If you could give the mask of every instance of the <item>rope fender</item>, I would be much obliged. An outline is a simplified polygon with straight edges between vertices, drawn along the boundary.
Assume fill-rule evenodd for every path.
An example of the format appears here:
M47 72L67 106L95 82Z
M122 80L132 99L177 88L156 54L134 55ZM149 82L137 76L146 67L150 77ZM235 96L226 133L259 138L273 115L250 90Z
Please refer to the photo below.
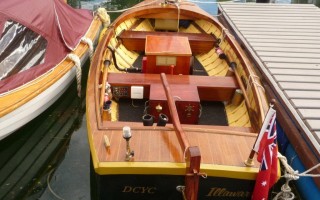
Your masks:
M89 50L90 58L92 57L94 49L92 40L91 39L86 37L82 37L81 39L81 43L82 42L86 44L89 46Z
M99 7L101 8L98 8L96 12L98 17L100 18L103 23L103 25L105 28L109 26L111 21L110 22L110 17L107 13L107 10L105 8Z

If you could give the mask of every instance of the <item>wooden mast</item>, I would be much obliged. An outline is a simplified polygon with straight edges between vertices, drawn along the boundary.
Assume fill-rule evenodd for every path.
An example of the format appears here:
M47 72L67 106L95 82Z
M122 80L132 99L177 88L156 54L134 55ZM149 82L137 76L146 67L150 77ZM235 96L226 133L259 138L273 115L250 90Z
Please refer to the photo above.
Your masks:
M184 152L186 161L186 165L185 188L185 194L183 194L187 200L196 200L198 196L199 178L200 166L201 156L199 148L196 146L191 147L188 140L186 135L181 126L179 118L174 99L172 97L170 87L165 74L161 72L161 78L162 82L165 92L170 112L172 120L173 125L182 149Z

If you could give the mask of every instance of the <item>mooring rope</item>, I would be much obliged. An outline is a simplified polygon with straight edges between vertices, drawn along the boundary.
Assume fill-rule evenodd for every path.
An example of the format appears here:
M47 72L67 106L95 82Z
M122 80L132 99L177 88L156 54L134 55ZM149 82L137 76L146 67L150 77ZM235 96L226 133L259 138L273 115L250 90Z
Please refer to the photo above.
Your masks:
M319 163L311 168L302 173L299 173L298 170L294 170L289 164L288 165L287 158L280 153L278 151L278 157L284 167L285 171L283 176L286 180L286 182L283 186L282 184L281 191L272 199L275 200L281 199L290 200L295 198L295 196L291 189L289 185L289 182L292 180L297 180L301 177L320 177L320 174L308 174L308 173L317 168L320 167L320 163Z
M248 83L249 83L246 90L248 91L252 86L253 85L254 85L261 88L264 92L265 91L264 87L255 79L261 79L256 75L250 74L252 75L249 75Z
M76 55L71 53L69 54L68 55L68 59L72 60L74 63L76 67L76 72L77 86L78 96L81 97L81 75L82 77L81 63L80 58Z
M50 181L51 175L53 172L55 168L53 168L53 170L52 168L48 174L47 179L47 185L49 190L56 198L60 200L65 200L63 198L56 194L53 190L50 185Z
M187 200L187 198L185 192L185 186L180 185L176 187L176 190L182 194L182 196L183 200Z

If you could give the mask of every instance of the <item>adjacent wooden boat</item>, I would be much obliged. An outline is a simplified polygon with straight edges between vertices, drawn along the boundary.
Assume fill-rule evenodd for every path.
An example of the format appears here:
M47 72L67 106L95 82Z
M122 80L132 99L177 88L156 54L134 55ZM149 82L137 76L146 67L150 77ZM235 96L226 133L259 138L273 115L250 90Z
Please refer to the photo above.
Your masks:
M94 43L99 34L101 26L101 21L88 10L74 9L60 0L37 0L27 1L16 0L12 1L1 1L0 6L0 25L1 29L0 50L0 140L4 138L36 117L56 101L63 93L75 78L77 71L78 81L81 77L81 65L88 59Z
M91 64L87 85L86 112L88 135L92 159L94 198L109 199L207 199L211 198L250 199L259 167L258 163L248 167L243 163L249 156L265 116L268 106L263 87L246 56L232 36L225 31L224 27L211 16L191 2L155 1L146 0L140 3L119 16L108 28L98 45Z

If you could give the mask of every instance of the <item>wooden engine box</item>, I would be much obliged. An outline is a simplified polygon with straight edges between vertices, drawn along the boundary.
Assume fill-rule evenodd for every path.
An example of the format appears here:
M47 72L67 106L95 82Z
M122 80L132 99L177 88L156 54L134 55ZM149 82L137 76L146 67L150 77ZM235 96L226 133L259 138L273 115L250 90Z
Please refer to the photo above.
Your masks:
M165 36L147 35L146 38L145 54L147 58L147 62L145 68L147 68L142 70L146 73L156 73L177 74L190 75L190 68L191 58L192 54L189 42L188 37L174 36ZM173 69L170 68L174 65Z
M196 85L187 85L171 84L170 87L173 98L175 102L179 117L180 123L185 124L197 124L199 119L200 109L200 101ZM154 116L156 121L158 122L159 114L162 113L168 116L170 122L172 122L169 107L167 101L166 95L162 84L152 84L150 87L149 111L150 114Z

